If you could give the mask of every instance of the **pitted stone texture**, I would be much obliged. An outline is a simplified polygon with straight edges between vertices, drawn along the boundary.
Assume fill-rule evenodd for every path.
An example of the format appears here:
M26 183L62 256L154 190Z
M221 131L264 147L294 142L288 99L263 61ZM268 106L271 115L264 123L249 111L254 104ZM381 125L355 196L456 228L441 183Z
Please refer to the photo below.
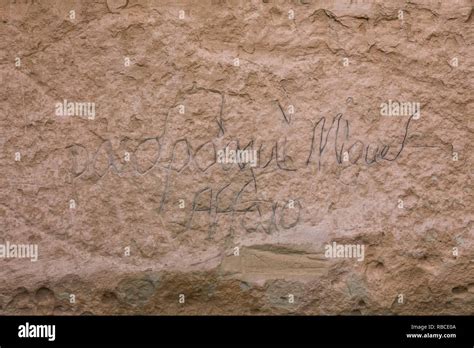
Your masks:
M473 111L473 2L397 1L140 1L4 1L0 1L0 116L0 243L38 244L38 262L21 259L0 259L0 314L310 314L474 314ZM421 103L421 117L381 116L381 104L390 101ZM220 149L257 151L257 166L218 162ZM327 257L324 247L335 242L342 245L364 245L364 259ZM57 116L57 103L95 103L94 115Z

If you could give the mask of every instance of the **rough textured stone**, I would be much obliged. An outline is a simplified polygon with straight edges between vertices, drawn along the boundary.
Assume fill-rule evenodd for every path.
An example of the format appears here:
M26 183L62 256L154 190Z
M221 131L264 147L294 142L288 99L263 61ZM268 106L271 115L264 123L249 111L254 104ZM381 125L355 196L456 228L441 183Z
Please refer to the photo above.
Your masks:
M473 81L473 5L471 1L158 1L90 1L2 0L0 7L0 209L1 243L38 244L38 261L8 257L0 260L0 314L438 314L474 314ZM217 163L218 152L226 147L258 151L258 165ZM421 103L421 117L381 116L381 104L390 100ZM364 245L364 259L326 257L324 247L331 243ZM94 115L57 116L57 104L62 102L95 103Z

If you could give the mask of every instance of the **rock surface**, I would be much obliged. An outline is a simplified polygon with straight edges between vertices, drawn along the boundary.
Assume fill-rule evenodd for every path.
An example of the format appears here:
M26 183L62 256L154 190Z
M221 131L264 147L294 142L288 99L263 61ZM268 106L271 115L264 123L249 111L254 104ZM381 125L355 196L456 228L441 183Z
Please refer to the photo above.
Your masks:
M98 0L88 1L4 0L0 2L0 227L0 244L38 246L38 260L2 256L0 271L0 314L404 314L474 314L474 245L473 144L474 21L472 1L193 1ZM384 116L381 107L389 102L419 104L420 113ZM256 154L257 163L221 163L224 148ZM326 253L332 244L364 247L360 258Z

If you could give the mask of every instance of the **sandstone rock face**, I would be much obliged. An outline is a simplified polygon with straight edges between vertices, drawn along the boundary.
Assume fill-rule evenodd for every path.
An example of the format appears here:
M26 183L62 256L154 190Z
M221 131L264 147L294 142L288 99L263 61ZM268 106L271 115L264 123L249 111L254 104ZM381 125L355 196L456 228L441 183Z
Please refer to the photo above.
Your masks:
M0 8L1 115L0 122L0 314L474 314L473 81L474 45L473 4L469 0L449 1L192 1L100 0L94 1L2 0Z

